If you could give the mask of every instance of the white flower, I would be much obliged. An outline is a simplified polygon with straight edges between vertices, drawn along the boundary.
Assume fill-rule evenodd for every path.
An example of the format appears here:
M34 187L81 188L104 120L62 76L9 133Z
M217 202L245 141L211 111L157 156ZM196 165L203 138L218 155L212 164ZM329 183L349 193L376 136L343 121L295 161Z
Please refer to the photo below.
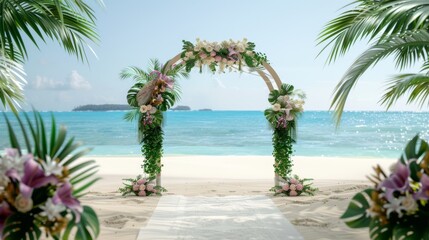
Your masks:
M140 112L143 113L145 113L150 110L148 106L149 106L151 105L145 106L147 105L142 105L140 108Z
M251 56L255 55L254 54L253 51L248 50L247 52L246 50L246 55Z
M241 53L245 51L245 49L244 44L240 43L238 43L237 46L237 51Z
M291 114L288 114L286 117L287 122L288 121L292 121L294 118L295 117Z
M389 202L389 203L382 205L384 206L382 207L387 209L387 214L385 214L389 217L390 214L395 212L397 213L399 218L401 218L403 214L402 211L406 211L406 209L403 205L402 207L401 204L403 200L404 197L399 197L401 198L392 198Z
M45 176L50 176L51 174L56 175L61 175L62 173L63 167L56 161L51 159L50 156L46 156L46 161L41 161L41 164L44 170L45 174Z
M58 218L62 218L61 217L60 213L66 210L66 207L63 205L59 204L57 205L53 203L51 198L48 198L44 206L40 206L40 209L43 211L38 215L46 217L51 221L53 221Z
M416 202L413 197L409 194L407 194L406 197L402 198L402 204L405 209L406 210L408 214L412 214L416 212L418 210L418 206Z
M189 58L189 57L193 56L193 52L191 51L189 51L185 53L185 56Z
M151 113L149 114L153 114L157 112L157 108L155 107L150 106L153 107L149 110L147 110Z
M27 198L23 197L20 193L15 199L15 208L20 212L25 213L29 211L33 208L33 202L31 198Z
M206 51L211 52L213 51L213 47L209 45L210 46L205 47Z
M281 107L282 106L278 103L275 103L272 107L273 111L277 112L280 111Z

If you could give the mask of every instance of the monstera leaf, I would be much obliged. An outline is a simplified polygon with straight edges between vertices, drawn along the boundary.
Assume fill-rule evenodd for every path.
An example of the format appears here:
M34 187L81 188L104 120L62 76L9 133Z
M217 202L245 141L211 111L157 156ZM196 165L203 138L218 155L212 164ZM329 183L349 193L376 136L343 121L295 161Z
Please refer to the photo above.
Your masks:
M341 219L345 219L347 225L352 228L361 228L368 227L371 223L371 218L367 214L366 210L369 209L370 205L368 201L370 198L371 193L374 189L368 189L356 194L352 199L345 213L341 217Z
M26 214L19 213L15 213L7 218L5 224L3 231L3 238L1 239L8 240L13 240L22 239L35 240L40 238L41 234L41 230L36 226L34 222L34 218Z
M428 157L427 153L429 149L428 143L421 139L420 139L418 135L417 135L411 140L410 140L400 158L400 161L404 164L409 166L411 178L415 181L420 181L420 176L419 178L418 173L422 171L421 170L420 164L424 156Z
M70 239L70 234L74 228L76 228L75 239L88 239L86 240L96 239L100 232L99 221L96 214L92 208L84 205L82 214L80 216L80 220L78 224L75 223L76 217L73 213L73 218L68 224L65 231L61 237L62 240Z

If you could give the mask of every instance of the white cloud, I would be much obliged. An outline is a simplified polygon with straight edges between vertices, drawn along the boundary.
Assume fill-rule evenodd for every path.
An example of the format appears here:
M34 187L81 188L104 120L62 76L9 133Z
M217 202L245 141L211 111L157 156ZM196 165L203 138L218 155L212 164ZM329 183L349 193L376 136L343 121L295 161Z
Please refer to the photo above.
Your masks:
M69 78L69 84L71 88L71 89L78 90L87 90L91 89L91 87L90 83L86 80L75 70L73 70Z
M87 90L91 89L91 84L82 76L75 70L73 70L67 80L56 80L48 78L44 76L36 76L36 78L29 87L34 89L43 90Z

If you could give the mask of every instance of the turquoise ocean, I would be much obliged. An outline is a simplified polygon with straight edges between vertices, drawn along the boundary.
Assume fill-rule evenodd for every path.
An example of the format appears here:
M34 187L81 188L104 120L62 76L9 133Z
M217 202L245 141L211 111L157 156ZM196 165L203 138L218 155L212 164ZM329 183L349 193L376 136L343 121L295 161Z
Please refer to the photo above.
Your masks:
M407 141L418 133L425 139L429 139L429 113L401 112L345 112L340 127L336 128L331 113L326 111L306 111L298 121L298 140L294 147L296 156L361 157L398 158ZM262 111L177 111L166 113L164 148L164 155L271 155L272 150L271 139L272 132L268 126ZM66 125L69 136L75 136L77 140L93 148L92 155L125 155L140 156L140 147L137 141L137 126L135 122L127 122L123 120L124 112L54 112L57 123ZM0 149L8 147L8 137L4 119L0 117ZM50 121L51 113L41 113L48 124ZM13 125L18 125L9 112Z

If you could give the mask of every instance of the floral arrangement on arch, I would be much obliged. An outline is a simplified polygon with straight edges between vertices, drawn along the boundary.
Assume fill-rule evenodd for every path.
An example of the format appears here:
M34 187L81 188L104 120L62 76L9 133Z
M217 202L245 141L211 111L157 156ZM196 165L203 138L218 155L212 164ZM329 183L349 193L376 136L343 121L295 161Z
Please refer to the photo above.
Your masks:
M352 228L364 228L369 227L369 234L371 239L425 239L429 238L429 231L427 226L429 219L429 144L416 135L407 145L398 162L391 167L389 175L380 166L374 167L375 173L368 178L374 183L374 187L365 190L355 195L342 216L348 226Z
M129 90L127 96L127 101L132 110L127 113L124 118L128 121L132 121L137 120L138 134L138 140L141 145L141 151L144 158L142 166L144 172L151 179L161 172L162 164L160 163L163 152L163 133L162 125L164 121L164 112L171 108L180 97L180 89L175 80L180 77L188 78L188 73L184 70L184 66L180 64L171 66L173 68L166 68L167 64L163 65L157 60L152 60L151 65L146 71L137 67L129 67L123 70L120 75L122 79L131 79L135 81L134 85Z
M233 41L231 38L229 41L215 42L209 42L205 40L202 41L197 37L195 45L188 41L183 40L183 52L181 53L181 57L184 62L185 67L188 72L194 67L198 67L202 73L202 66L207 66L213 72L217 71L221 73L226 69L233 70L234 68L241 71L243 66L246 66L250 68L254 68L259 66L268 61L265 54L255 52L255 44L251 42L248 42L246 38L241 41Z
M294 86L287 84L282 84L278 90L271 91L268 100L271 105L271 107L265 110L264 114L271 127L273 130L273 136L272 140L273 144L273 154L275 161L274 167L275 173L279 176L289 176L291 175L293 163L291 158L293 153L293 149L292 145L295 141L296 137L296 132L297 118L302 114L303 110L305 95L302 91L296 90L294 92Z
M73 143L73 139L65 141L66 132L64 127L57 129L53 117L51 131L50 142L47 141L43 119L40 114L35 113L35 125L25 113L26 120L31 130L31 136L24 126L22 121L17 114L16 117L25 140L26 152L32 152L24 155L11 123L6 114L5 117L9 132L12 148L6 148L0 158L0 238L5 240L24 239L40 239L43 230L45 237L51 237L55 239L72 239L70 232L75 231L73 239L95 239L99 233L99 222L96 214L92 208L82 205L78 198L84 195L84 191L99 179L92 176L96 173L94 161L75 162L80 156L86 153L88 149L77 151L78 144Z
M276 186L271 189L271 191L275 192L275 195L284 194L288 196L299 196L303 194L309 195L313 196L317 190L317 188L312 187L312 183L308 183L313 179L302 179L298 177L300 176L295 175L292 177L287 177L281 178L279 186Z
M122 196L130 195L143 196L149 196L153 194L161 195L162 192L166 192L167 191L163 188L159 186L155 186L155 183L152 181L156 178L152 177L142 177L142 175L138 175L136 178L132 178L124 179L123 187L118 189L121 194L122 192Z

